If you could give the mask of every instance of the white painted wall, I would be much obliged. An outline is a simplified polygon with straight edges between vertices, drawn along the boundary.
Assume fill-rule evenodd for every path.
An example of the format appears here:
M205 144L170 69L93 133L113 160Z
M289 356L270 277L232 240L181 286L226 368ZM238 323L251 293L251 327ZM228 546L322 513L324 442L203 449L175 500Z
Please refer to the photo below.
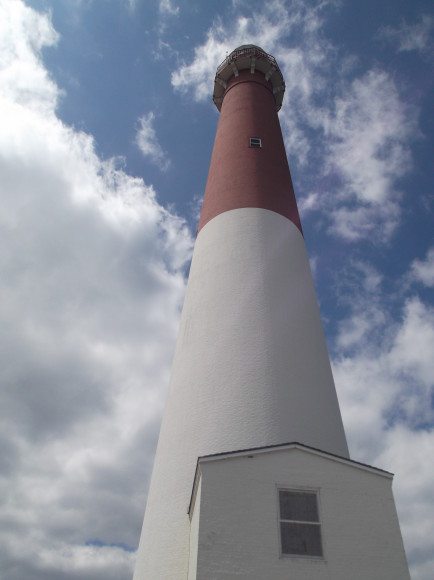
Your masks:
M193 580L230 580L236 579L258 580L410 580L391 488L391 478L295 449L269 452L248 458L247 456L201 463L202 481L201 500L195 503L195 511L200 511L200 525L197 573ZM277 487L319 490L319 506L324 555L323 559L303 557L280 556Z
M178 580L187 578L188 563L189 523L187 511L197 456L219 452L296 441L347 457L348 452L304 242L299 230L287 218L266 209L241 208L218 215L201 230L196 242L172 372L171 386L160 434L134 579L139 580Z
M197 577L197 563L198 557L199 535L199 524L200 508L194 511L194 504L193 507L193 512L191 515L190 529L189 552L188 580L195 580ZM201 480L198 480L197 489L195 495L195 502L200 507L201 501Z

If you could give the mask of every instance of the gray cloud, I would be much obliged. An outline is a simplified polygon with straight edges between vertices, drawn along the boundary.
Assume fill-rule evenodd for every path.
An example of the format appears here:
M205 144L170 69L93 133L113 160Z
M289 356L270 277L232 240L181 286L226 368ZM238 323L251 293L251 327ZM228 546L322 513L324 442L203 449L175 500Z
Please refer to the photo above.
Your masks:
M412 262L410 272L410 279L414 282L421 283L428 287L434 287L434 247L431 247L427 252L425 260L416 259Z
M159 205L153 188L121 170L116 160L99 159L91 136L68 127L56 116L56 105L61 93L42 63L41 50L59 40L49 18L17 2L0 4L0 21L9 25L0 45L4 73L0 87L0 178L3 200L0 210L1 245L0 250L1 396L0 405L0 574L5 580L50 579L122 580L130 578L152 464L184 288L183 266L190 256L192 241L184 222ZM341 222L327 222L333 233L349 240L355 230L359 239L372 236L366 225L381 206L394 210L378 216L377 227L389 226L389 237L399 220L401 198L392 174L411 165L406 142L415 135L414 114L403 105L396 84L384 71L372 70L355 79L347 75L352 63L338 61L335 50L322 36L322 22L333 3L291 3L291 10L277 0L250 19L236 13L232 29L216 21L203 45L196 48L194 59L171 77L175 89L192 90L198 101L207 96L216 65L235 44L252 40L275 52L288 80L288 97L294 105L283 112L282 121L293 162L304 168L318 161L318 153L308 132L328 136L330 147L321 152L322 179L306 191L305 210L332 213L323 200L328 178L337 180L339 194L332 209ZM354 262L342 292L353 297L348 315L340 321L333 364L354 457L396 471L395 494L415 580L429 580L432 568L432 476L429 458L433 447L433 430L419 423L430 420L428 400L432 392L432 361L426 347L433 340L434 324L430 308L415 294L406 293L397 316L388 311L382 279L368 263ZM341 163L340 155L366 118L365 157ZM431 280L430 254L414 263L405 279L425 283ZM323 59L343 70L336 95L329 97L330 83ZM279 45L288 33L300 32L304 50ZM381 188L362 191L359 184L373 171ZM325 98L326 107L318 106L318 95ZM389 120L387 128L381 122L382 114Z
M412 579L429 580L433 564L432 537L429 531L434 514L434 497L432 489L432 466L425 460L434 447L434 414L432 403L434 392L434 364L431 352L434 341L434 309L407 288L397 313L390 303L390 294L386 293L382 277L367 263L353 261L340 276L339 295L347 297L348 314L341 320L334 343L333 370L352 456L356 459L388 469L395 473L394 492L408 558L411 565ZM398 285L405 287L406 273Z
M388 26L381 28L378 33L378 39L386 41L396 46L398 52L405 52L416 51L422 54L430 54L434 45L432 32L434 28L434 18L428 14L422 14L415 23L409 23L404 20L396 27Z
M0 399L1 466L0 481L0 574L4 579L51 578L121 579L130 577L144 509L145 496L159 425L185 283L182 270L191 253L192 241L185 222L159 205L152 187L126 174L115 160L102 160L96 154L92 137L63 124L55 114L59 92L41 61L41 49L58 41L48 15L42 15L18 2L0 4L0 21L7 24L2 53L3 74L0 85L0 182L2 187L0 269L1 384Z

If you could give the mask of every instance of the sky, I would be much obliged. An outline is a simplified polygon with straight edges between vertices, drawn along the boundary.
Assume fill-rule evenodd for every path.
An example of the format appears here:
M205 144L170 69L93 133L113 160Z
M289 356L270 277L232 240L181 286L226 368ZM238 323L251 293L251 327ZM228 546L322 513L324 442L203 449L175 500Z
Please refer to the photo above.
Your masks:
M396 503L413 580L431 580L434 567L434 353L434 267L432 153L434 148L433 85L434 16L431 2L420 0L272 0L265 2L237 0L26 0L0 0L0 575L3 580L125 580L131 577L164 403L197 222L218 116L211 99L216 66L238 45L254 42L276 57L287 83L280 117L352 459L393 471Z

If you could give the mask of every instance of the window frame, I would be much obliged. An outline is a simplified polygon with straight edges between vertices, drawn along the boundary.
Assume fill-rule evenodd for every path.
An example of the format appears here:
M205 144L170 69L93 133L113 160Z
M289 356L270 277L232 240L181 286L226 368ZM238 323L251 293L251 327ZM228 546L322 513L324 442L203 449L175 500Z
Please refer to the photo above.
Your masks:
M256 137L250 137L249 140L249 148L254 148L258 149L262 148L262 138ZM255 141L259 143L257 144L252 144L252 141Z
M279 551L279 558L295 558L310 559L318 561L325 561L325 546L323 530L323 524L321 516L320 492L319 488L305 487L297 487L285 485L276 485L277 518L277 531ZM283 552L281 526L281 522L315 525L319 526L321 550L322 554L320 555L304 554L289 554ZM280 507L280 492L284 491L296 493L309 493L315 495L317 503L318 517L318 522L291 520L281 518Z

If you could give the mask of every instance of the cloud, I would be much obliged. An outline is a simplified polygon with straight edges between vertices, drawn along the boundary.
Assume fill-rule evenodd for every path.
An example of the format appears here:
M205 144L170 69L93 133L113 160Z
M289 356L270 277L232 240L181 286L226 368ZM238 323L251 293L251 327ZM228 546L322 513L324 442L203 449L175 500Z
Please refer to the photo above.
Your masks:
M172 48L171 41L172 39L165 38L169 26L175 17L179 16L180 12L180 8L171 1L173 0L159 0L158 7L159 17L157 43L157 48L152 51L153 56L155 60L161 60L165 58L177 58L177 51Z
M160 0L159 3L159 10L160 14L167 16L174 16L179 14L180 8L172 3L171 0Z
M403 193L398 182L412 169L412 163L409 143L418 136L416 108L405 105L391 76L380 68L373 68L355 78L348 57L339 58L336 48L325 37L323 27L325 20L336 7L334 2L308 3L293 1L289 5L276 1L249 17L237 12L230 23L217 19L208 31L204 43L195 48L192 60L172 73L172 84L175 90L185 93L191 91L198 102L209 99L216 68L228 52L243 43L256 43L275 55L286 81L286 104L279 115L292 167L299 170L297 191L306 193L299 196L301 211L319 211L323 213L330 233L351 242L372 238L379 242L389 242L400 221Z
M368 237L389 239L400 221L400 202L403 194L397 186L398 180L412 168L409 140L417 134L415 111L403 104L393 80L382 70L371 70L361 78L355 79L341 97L336 98L333 112L324 121L326 140L326 161L328 174L337 179L335 210L332 215L331 230L348 240L357 240Z
M43 67L39 66L39 60L43 46L54 46L58 40L58 35L47 18L41 18L38 13L31 10L27 10L21 2L9 3L3 1L0 5L1 16L0 23L0 71L1 93L4 99L11 99L17 104L36 112L47 113L53 109L61 92Z
M349 308L351 315L345 318L339 322L335 342L339 352L352 355L362 346L368 350L374 338L378 332L383 333L386 320L383 304L381 302L383 278L379 272L371 265L363 261L352 260L345 271L340 273L340 279L336 288L336 297L343 307Z
M313 192L304 197L301 198L298 204L298 208L302 216L307 214L310 211L317 208L319 204L319 193Z
M286 80L285 102L291 104L284 107L280 114L281 123L283 127L286 146L296 163L304 167L308 163L311 150L311 140L307 133L321 124L320 118L323 112L316 102L316 98L326 87L324 71L328 67L327 60L333 58L334 49L322 33L322 28L327 14L336 8L336 2L328 1L307 3L297 0L293 0L289 4L278 0L274 0L250 16L245 16L242 2L236 4L236 12L227 22L218 17L207 32L205 42L194 49L194 55L190 64L185 63L172 73L171 79L174 89L183 93L191 91L198 103L210 99L216 69L228 53L241 44L250 43L256 44L275 56ZM289 45L288 38L292 41Z
M246 43L253 43L259 45L267 51L271 51L276 47L278 42L297 25L307 26L306 21L312 19L316 10L307 10L303 3L297 2L293 3L293 10L287 10L283 2L273 1L252 17L247 17L242 14L236 14L232 23L228 27L221 18L217 18L207 33L205 42L194 49L194 58L190 64L184 64L177 70L172 73L172 84L175 89L184 92L192 90L197 101L203 101L209 97L216 69L225 56L237 46Z
M125 173L115 159L103 160L97 155L92 137L61 122L55 111L61 92L43 65L42 50L59 41L48 14L42 14L18 2L0 2L0 181L2 190L0 268L1 385L0 398L0 576L6 580L28 578L114 580L130 578L144 507L144 499L161 415L185 282L182 270L191 253L192 239L184 221L158 204L153 187Z
M286 80L285 102L292 104L283 108L280 114L280 118L288 151L296 163L302 166L307 166L311 152L311 140L307 133L320 124L321 109L316 104L317 91L321 92L325 87L324 71L328 58L333 58L334 49L321 32L327 12L335 9L336 2L328 1L307 3L297 0L287 3L277 0L268 3L251 16L245 16L243 9L244 3L236 3L236 11L227 22L218 17L206 34L205 42L194 49L194 55L190 64L185 63L172 73L171 80L174 89L183 93L192 92L195 99L200 102L210 99L216 68L235 47L248 43L256 44L275 56ZM288 37L292 40L291 44L287 44Z
M398 425L384 434L384 450L378 458L379 463L383 465L389 465L395 476L393 487L401 527L405 533L404 539L407 556L410 567L412 580L430 580L432 576L433 564L432 524L434 499L434 492L432 484L432 465L426 458L432 456L434 446L434 432L432 428L414 431L401 425Z
M421 283L428 287L434 287L434 246L428 250L425 260L416 259L412 262L410 270L410 277L413 281Z
M394 485L397 507L413 580L428 580L434 563L431 536L428 530L434 517L432 478L426 459L434 448L434 410L432 402L434 395L434 361L432 355L434 340L434 309L414 294L408 295L396 310L391 306L398 298L385 293L383 278L368 263L354 262L340 278L339 296L347 297L348 314L340 321L339 330L334 341L333 369L352 457L392 471L396 474Z
M170 166L170 160L159 143L154 126L155 115L152 111L138 119L138 124L139 126L136 135L136 143L143 155L144 156L149 158L151 162L159 167L163 171L167 171Z
M1 371L0 416L0 574L5 580L54 579L122 580L130 577L165 394L184 285L183 266L190 256L192 241L184 221L157 203L155 188L125 173L117 159L103 160L96 153L92 137L61 122L55 111L62 93L43 65L42 51L60 41L49 16L25 7L22 2L0 2L0 181L2 190L0 268ZM402 195L395 180L412 166L407 143L415 135L414 112L404 106L392 77L376 67L353 78L322 34L322 22L333 3L273 2L253 17L244 17L240 3L230 26L217 20L190 62L171 75L175 90L191 91L199 101L208 97L216 65L235 44L252 40L277 55L288 81L288 103L281 117L292 162L302 170L301 183L305 184L304 210L338 216L331 224L331 232L346 239L373 239L372 219L390 237L399 220ZM395 471L395 494L414 580L430 580L433 565L430 526L434 516L430 457L434 444L432 406L432 358L428 348L433 341L433 310L409 286L397 312L390 307L384 278L367 262L353 261L338 296L351 296L347 315L340 320L334 347L334 369L353 457ZM431 249L424 260L414 260L409 274L414 282L431 283ZM144 114L145 143L157 143L152 112ZM352 131L360 131L361 157L345 149L359 146ZM280 46L289 31L295 44ZM382 115L391 123L404 126L384 127ZM335 78L333 66L346 71ZM333 77L337 88L328 99ZM320 176L311 182L304 175Z
M405 52L416 51L425 54L430 53L433 47L433 43L432 32L434 28L434 18L427 14L420 16L418 21L413 24L409 24L403 20L400 25L396 27L388 26L381 28L378 33L378 38L389 42L397 47L398 52Z
M414 580L428 580L433 566L432 535L428 532L434 515L431 468L427 464L427 457L431 457L434 446L434 414L432 406L433 388L433 366L431 354L427 351L434 338L434 313L427 305L415 298L408 301L404 307L402 321L397 323L393 335L383 343L375 338L368 349L363 340L360 344L353 342L354 351L351 356L340 356L334 360L333 369L352 456L357 459L395 472L394 492L407 554ZM382 331L387 335L385 324Z

